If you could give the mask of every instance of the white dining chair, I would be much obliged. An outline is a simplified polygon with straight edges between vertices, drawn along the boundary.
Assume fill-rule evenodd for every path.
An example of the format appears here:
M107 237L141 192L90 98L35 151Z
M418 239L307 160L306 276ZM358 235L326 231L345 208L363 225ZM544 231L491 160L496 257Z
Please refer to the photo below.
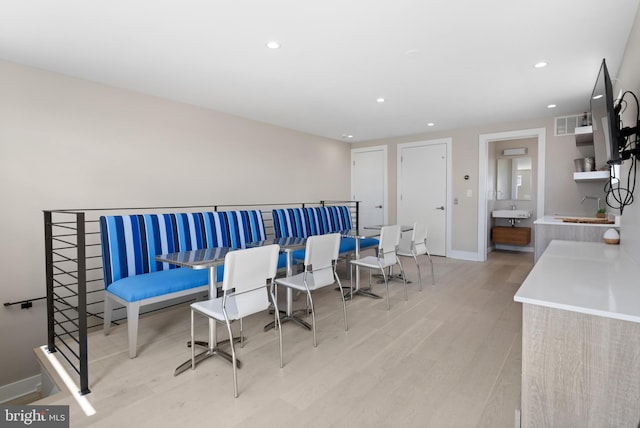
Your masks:
M279 335L280 367L283 368L283 358L281 324L278 315L277 301L274 295L274 278L276 274L280 246L275 244L247 249L231 251L225 256L224 271L222 287L223 293L222 297L194 303L191 306L191 343L195 343L194 330L194 313L198 313L212 319L226 323L231 345L234 388L234 397L238 397L237 367L235 347L230 323L235 320L240 320L240 328L241 348L243 345L242 318L252 314L268 310L272 301L275 306L275 317ZM195 369L195 351L192 345L192 369Z
M427 246L427 235L428 229L426 225L422 223L416 222L413 226L412 236L410 242L402 241L401 242L396 255L403 257L412 257L417 265L420 291L423 289L420 265L417 256L426 255L430 263L431 271L432 285L435 285L435 278L434 274L433 261Z
M390 309L389 296L389 285L390 271L393 266L398 265L400 269L401 276L403 281L405 301L408 300L407 293L406 279L403 267L401 261L397 256L396 252L400 241L401 225L383 226L380 232L379 244L376 256L368 256L350 261L352 270L355 267L369 268L369 282L371 287L371 271L377 269L381 271L385 283L387 308ZM351 274L352 279L355 276Z
M348 327L346 305L343 288L339 278L336 272L336 265L338 258L341 235L337 233L311 236L307 239L304 260L304 271L296 275L282 278L277 278L275 281L276 285L287 287L297 291L306 293L312 319L313 342L313 346L317 347L315 306L313 302L312 292L321 288L335 284L337 282L342 297L345 331L348 331Z

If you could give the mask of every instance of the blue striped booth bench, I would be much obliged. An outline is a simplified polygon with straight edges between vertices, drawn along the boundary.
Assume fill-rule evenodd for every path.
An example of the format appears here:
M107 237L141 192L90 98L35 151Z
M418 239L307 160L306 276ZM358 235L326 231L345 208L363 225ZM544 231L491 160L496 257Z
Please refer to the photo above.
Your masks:
M197 270L154 261L156 255L207 248L225 247L242 248L246 243L265 240L266 236L262 214L259 210L241 211L155 214L101 216L100 221L101 241L105 288L104 333L109 334L114 304L118 303L125 306L128 326L129 354L130 358L136 357L138 323L140 307L151 304L184 296L208 292L208 269ZM217 281L221 281L223 276L223 266L218 266ZM278 268L286 266L286 257L282 255Z
M293 208L275 209L272 212L275 238L290 237L307 237L316 235L339 232L353 228L351 212L348 206L326 206L322 207ZM347 255L355 252L356 243L354 238L342 237L340 244L339 254ZM366 238L360 240L360 249L377 247L379 243L378 239L372 238ZM304 260L305 249L293 251L293 259L298 260Z

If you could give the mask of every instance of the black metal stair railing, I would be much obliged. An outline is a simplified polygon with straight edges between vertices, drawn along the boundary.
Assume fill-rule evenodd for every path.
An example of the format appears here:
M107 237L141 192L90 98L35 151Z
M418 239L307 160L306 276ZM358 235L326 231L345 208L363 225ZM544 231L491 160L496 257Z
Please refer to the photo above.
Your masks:
M49 352L59 352L80 377L80 394L89 393L88 378L87 327L86 258L85 212L55 213L69 218L59 221L54 221L54 212L45 210L45 255L47 298L48 341L47 348Z

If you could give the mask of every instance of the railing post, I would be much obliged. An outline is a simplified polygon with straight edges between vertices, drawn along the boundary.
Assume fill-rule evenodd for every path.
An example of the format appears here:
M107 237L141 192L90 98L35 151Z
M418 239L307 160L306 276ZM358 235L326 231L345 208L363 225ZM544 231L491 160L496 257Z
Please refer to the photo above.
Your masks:
M355 201L356 219L356 228L359 232L360 227L359 218L359 201Z
M84 395L90 392L88 385L88 349L87 336L88 332L87 323L87 304L86 281L86 247L85 224L85 212L79 212L76 217L77 243L78 292L78 314L79 332L78 332L80 364L80 393Z
M45 254L45 265L46 287L47 315L47 336L48 352L56 352L55 342L54 319L54 301L53 286L54 282L53 275L53 259L52 226L52 211L44 211Z

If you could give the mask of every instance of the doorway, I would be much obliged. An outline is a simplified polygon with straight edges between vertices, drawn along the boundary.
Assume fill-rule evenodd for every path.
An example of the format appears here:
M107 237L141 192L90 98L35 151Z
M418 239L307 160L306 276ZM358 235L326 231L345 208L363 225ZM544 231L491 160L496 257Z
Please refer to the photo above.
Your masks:
M420 222L427 225L429 249L432 255L447 256L449 232L447 226L450 222L449 191L451 187L449 181L450 139L439 139L398 145L398 164L397 219L399 224L411 225L415 222Z
M479 138L479 164L478 203L478 246L477 250L479 261L486 261L489 243L489 229L490 225L489 208L488 202L489 198L488 178L489 164L489 147L490 143L496 141L513 140L529 138L535 138L537 141L537 178L536 182L537 190L537 196L536 211L538 216L544 216L545 182L545 164L546 128L537 128L535 129L513 131L490 134L481 134Z
M351 150L351 198L355 201L360 201L359 208L359 226L364 227L368 226L386 224L388 219L387 200L387 146L377 146Z

